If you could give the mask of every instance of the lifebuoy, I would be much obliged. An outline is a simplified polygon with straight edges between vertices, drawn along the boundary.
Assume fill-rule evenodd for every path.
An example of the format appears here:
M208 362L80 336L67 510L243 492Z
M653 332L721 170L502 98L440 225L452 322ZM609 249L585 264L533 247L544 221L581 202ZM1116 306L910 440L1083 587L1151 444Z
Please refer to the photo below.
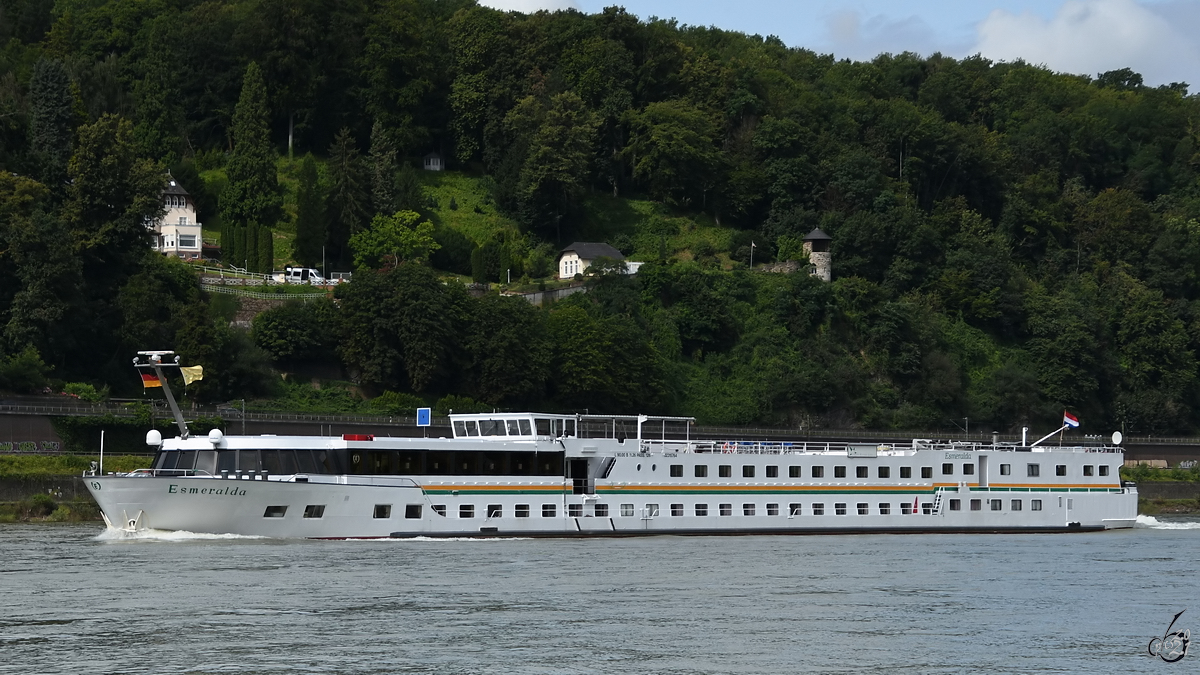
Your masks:
M723 453L726 454L732 454L733 448L731 442L725 442L722 447Z

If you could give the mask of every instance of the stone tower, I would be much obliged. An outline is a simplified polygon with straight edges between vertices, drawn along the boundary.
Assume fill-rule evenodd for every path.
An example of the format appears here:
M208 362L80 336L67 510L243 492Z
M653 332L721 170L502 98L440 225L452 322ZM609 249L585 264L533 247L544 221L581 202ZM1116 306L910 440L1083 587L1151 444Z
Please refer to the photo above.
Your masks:
M830 248L831 237L817 227L803 239L803 247L813 268L811 274L826 282L830 282L832 277L832 264Z

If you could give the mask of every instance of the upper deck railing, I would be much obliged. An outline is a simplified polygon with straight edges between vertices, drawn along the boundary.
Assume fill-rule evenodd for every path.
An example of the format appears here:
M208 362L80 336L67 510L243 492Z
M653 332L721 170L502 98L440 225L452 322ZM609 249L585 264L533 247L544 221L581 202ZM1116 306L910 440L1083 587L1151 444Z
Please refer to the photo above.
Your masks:
M927 450L951 452L1027 452L1123 453L1123 448L1107 446L1045 446L1031 447L1014 444L989 444L915 439L909 444L882 444L835 442L728 441L643 439L639 447L641 452L658 454L675 452L725 454L761 455L817 454L871 456L897 456L910 455L919 450Z

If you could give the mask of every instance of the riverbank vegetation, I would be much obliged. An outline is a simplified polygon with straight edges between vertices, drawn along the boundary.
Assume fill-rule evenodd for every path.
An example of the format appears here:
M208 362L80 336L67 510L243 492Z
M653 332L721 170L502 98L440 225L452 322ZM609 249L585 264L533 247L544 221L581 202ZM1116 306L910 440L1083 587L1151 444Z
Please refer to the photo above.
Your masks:
M172 347L206 376L185 391L189 404L248 399L261 408L343 409L369 405L399 411L426 405L692 415L704 423L929 430L1055 428L1065 408L1077 413L1090 433L1181 434L1200 431L1200 100L1182 83L1147 87L1138 73L1061 74L1025 63L902 53L854 63L763 37L634 17L616 6L597 13L504 13L461 0L111 2L0 0L0 390L26 393L78 382L117 396L141 392L128 360L137 349ZM167 171L193 195L207 236L219 241L224 259L262 271L290 262L355 273L329 300L281 304L239 328L236 300L204 293L188 265L150 252L144 225L162 213L160 195ZM495 292L501 282L534 289L555 273L558 250L575 240L604 241L644 266L634 278L605 263L587 271L588 291L540 308ZM802 239L817 227L832 237L833 282L808 277ZM762 263L798 260L800 273L767 273ZM449 170L422 171L427 157Z

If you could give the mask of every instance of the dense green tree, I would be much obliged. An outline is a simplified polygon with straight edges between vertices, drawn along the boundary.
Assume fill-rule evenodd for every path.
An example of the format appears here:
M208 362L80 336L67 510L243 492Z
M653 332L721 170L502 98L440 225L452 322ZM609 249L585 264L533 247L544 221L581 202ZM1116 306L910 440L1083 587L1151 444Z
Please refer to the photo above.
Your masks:
M337 347L338 324L337 307L329 300L319 300L311 302L293 301L267 310L255 317L252 333L255 344L271 356L274 361L290 366L304 362L317 362L327 359L329 353Z
M297 193L296 235L293 245L293 257L303 266L314 267L322 260L322 249L326 240L326 211L324 194L319 178L316 162L311 154L306 154L301 164L298 180Z
M672 204L701 205L709 191L715 186L720 165L720 156L716 147L717 129L707 114L683 101L664 101L649 104L643 110L629 114L630 142L624 151L632 167L634 178L644 183L655 197Z
M43 58L36 63L29 85L30 120L29 125L29 146L39 180L57 193L67 178L67 166L72 153L72 131L76 121L67 69L59 59Z
M399 211L390 216L376 215L369 228L350 237L349 246L353 252L355 268L379 268L389 261L391 265L408 262L419 264L427 262L430 255L440 247L434 236L434 225L428 221L420 221L420 215L412 211Z

